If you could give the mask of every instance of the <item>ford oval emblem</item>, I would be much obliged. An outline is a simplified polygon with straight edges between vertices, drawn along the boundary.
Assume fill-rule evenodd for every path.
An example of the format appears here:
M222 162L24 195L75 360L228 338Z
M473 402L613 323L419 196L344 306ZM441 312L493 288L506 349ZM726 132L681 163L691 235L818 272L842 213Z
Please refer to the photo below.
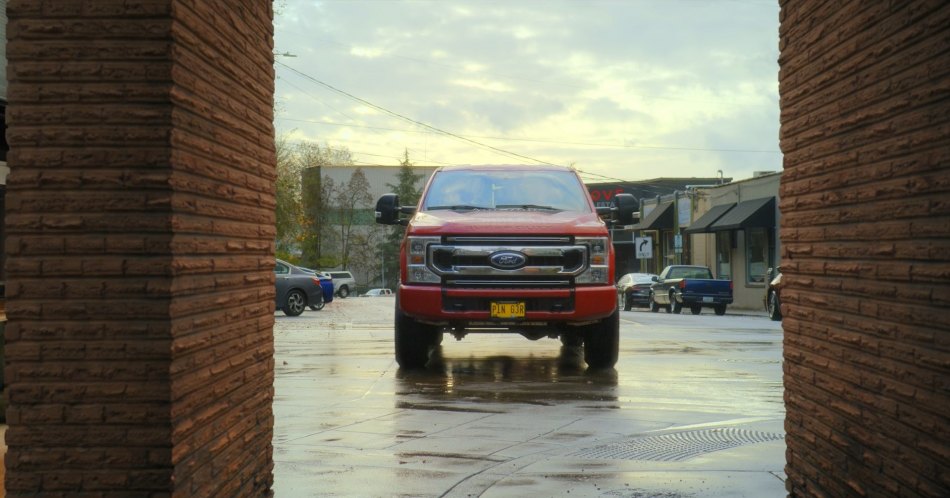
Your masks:
M506 251L501 252L496 252L490 256L490 264L497 269L510 270L518 269L524 266L527 262L527 257L520 252Z

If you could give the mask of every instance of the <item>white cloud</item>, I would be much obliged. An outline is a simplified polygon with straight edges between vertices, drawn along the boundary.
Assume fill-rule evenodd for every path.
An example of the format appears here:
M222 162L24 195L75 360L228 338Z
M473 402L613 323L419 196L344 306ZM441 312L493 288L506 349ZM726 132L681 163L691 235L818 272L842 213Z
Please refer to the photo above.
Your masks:
M275 52L290 51L299 57L278 60L336 88L413 119L489 144L522 155L561 164L576 162L583 169L614 177L637 179L671 175L708 176L721 168L740 178L744 172L781 168L778 150L778 2L617 1L597 0L578 2L569 0L322 2L287 0L287 8L276 20ZM405 147L432 162L525 162L439 134L357 104L353 100L278 66L278 131L297 129L332 145L349 147L359 161L374 162L378 156L399 156ZM307 123L317 116L336 123L394 129L344 128L338 125Z

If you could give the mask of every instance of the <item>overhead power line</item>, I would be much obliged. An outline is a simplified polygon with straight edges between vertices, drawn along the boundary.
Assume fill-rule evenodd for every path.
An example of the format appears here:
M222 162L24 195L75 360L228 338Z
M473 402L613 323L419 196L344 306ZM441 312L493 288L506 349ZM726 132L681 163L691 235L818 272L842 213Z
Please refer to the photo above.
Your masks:
M509 157L514 157L531 161L542 164L557 166L557 164L509 151L476 141L468 138L433 126L380 106L335 87L279 61L275 61L276 64L285 68L313 82L351 99L395 117L444 135L482 147L505 155Z
M508 141L566 145L571 145L608 148L639 149L714 152L757 153L771 153L778 154L782 151L775 150L737 149L715 148L661 146L580 142L550 139L505 137L470 135L459 135L467 138L476 139L476 138ZM275 119L294 122L301 122L333 126L358 128L374 130L391 131L410 133L427 133L419 130L352 124L321 120L312 120L281 117Z

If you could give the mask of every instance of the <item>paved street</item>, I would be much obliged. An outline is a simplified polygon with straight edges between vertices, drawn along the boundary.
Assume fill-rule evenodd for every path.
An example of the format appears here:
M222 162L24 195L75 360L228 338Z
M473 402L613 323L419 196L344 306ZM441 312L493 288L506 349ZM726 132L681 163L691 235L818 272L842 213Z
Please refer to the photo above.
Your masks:
M523 496L694 497L719 496L784 497L784 412L781 363L782 334L780 324L761 316L672 315L641 310L621 313L621 355L615 371L587 373L578 349L563 348L557 340L530 341L520 336L471 334L460 342L448 335L427 371L401 372L393 360L392 331L393 298L340 298L319 312L308 311L295 319L276 313L275 338L276 357L274 461L277 498L320 496Z

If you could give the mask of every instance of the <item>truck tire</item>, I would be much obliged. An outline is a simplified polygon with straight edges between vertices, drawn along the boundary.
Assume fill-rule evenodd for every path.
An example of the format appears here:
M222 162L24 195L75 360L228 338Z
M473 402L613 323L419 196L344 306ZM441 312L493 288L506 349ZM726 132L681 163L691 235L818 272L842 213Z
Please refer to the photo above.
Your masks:
M681 314L683 307L683 303L677 301L674 293L672 291L669 296L670 302L670 312L674 314Z
M631 311L632 307L632 302L626 294L627 293L624 293L623 298L623 307L624 311Z
M400 311L397 304L395 312L394 334L395 359L401 368L412 369L424 367L428 360L430 349L438 339L440 343L442 334L436 332L432 326L421 324Z
M697 315L701 314L702 310L702 306L700 305L691 305L690 310L693 315Z
M658 303L655 301L653 292L650 295L650 310L655 313L659 311L660 308Z
M725 304L722 304L714 306L714 310L716 315L721 316L725 315L727 306Z
M596 324L587 326L584 341L584 358L590 369L605 369L614 367L618 359L619 351L619 311L615 311L613 314Z

